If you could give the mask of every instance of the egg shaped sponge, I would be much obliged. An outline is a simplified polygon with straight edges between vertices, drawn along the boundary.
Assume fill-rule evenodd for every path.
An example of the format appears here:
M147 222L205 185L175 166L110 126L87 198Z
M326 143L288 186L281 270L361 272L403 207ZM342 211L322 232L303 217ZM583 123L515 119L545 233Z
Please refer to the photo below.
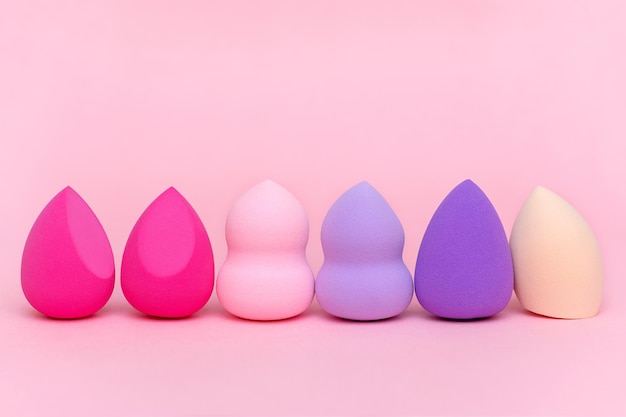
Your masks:
M66 319L86 317L93 314L102 308L110 298L114 287L115 268L112 250L105 232L96 216L84 200L70 187L66 187L49 202L37 218L28 236L24 249L21 268L21 283L24 294L28 301L36 310L49 317Z
M186 199L175 188L170 187L155 199L146 209L137 221L130 234L124 252L121 269L121 284L124 295L129 303L137 310L148 315L167 318L180 318L194 314L204 306L212 294L214 283L214 264L212 248L208 235L198 215Z
M445 198L439 206L430 221L420 246L415 269L415 291L420 304L429 312L440 317L452 319L472 319L488 317L496 314L505 308L509 302L513 291L513 268L511 255L505 231L496 210L484 192L472 180L466 180L454 188Z
M523 307L534 313L550 317L571 319L592 317L598 313L601 304L603 285L603 266L602 257L598 243L590 226L573 206L553 192L543 187L537 187L526 200L518 214L511 232L510 242L513 258L515 274L515 292Z

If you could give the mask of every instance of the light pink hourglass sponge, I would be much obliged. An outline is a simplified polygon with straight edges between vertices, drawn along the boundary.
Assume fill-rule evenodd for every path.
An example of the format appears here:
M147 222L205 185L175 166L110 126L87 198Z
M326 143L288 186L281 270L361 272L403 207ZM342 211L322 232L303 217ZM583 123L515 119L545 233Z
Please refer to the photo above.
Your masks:
M528 198L521 209L514 224L510 239L515 275L515 291L520 302L529 311L546 316L571 319L592 317L597 314L601 303L603 280L602 258L598 244L591 229L579 213L566 201L554 193L542 187L537 187Z
M227 257L217 277L217 294L220 302L227 311L239 317L255 320L278 320L295 316L303 312L311 303L314 293L314 276L307 262L305 252L308 239L308 220L304 209L298 200L284 188L274 182L266 180L252 188L239 197L233 205L226 220L226 236L228 247Z
M78 318L92 315L104 306L111 296L114 285L114 262L111 247L102 226L89 206L72 188L66 187L53 198L43 210L35 222L28 236L23 253L21 273L21 282L23 291L30 304L42 314L55 318Z
M155 199L139 218L130 235L124 252L121 269L121 284L124 295L130 304L138 310L149 315L170 318L178 318L192 315L204 306L212 294L214 282L214 268L212 247L207 233L197 213L182 195L172 186Z

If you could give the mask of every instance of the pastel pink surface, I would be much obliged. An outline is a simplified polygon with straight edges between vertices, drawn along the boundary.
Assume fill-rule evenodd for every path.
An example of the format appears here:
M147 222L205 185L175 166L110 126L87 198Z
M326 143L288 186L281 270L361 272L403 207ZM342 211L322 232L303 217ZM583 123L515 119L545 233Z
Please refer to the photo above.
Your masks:
M66 187L47 204L33 225L26 242L22 258L21 281L24 294L32 306L44 315L56 318L78 318L88 316L100 310L109 299L113 291L115 271L112 250L103 228L94 213L83 199L71 187Z
M312 302L314 291L314 276L306 258L306 247L309 229L306 213L300 202L283 187L270 180L265 180L247 191L234 202L226 221L226 237L228 244L228 253L217 279L217 293L221 304L229 312L240 317L255 320L278 320L293 317L303 312Z
M626 4L622 1L418 1L202 2L42 1L0 1L0 220L0 416L168 415L626 415L623 393L626 371L624 231L626 207L624 148L626 133ZM325 316L316 305L293 320L263 323L234 319L213 297L199 313L184 321L154 320L134 312L117 286L103 311L84 321L44 321L24 299L19 282L21 253L29 230L48 198L69 183L78 189L106 228L116 258L120 260L130 231L148 202L173 183L192 201L211 237L217 268L225 259L224 221L233 201L252 184L270 177L295 194L308 212L310 230L307 257L315 273L322 263L320 229L325 212L340 193L363 178L374 183L393 207L406 231L404 262L413 266L425 226L449 186L469 177L478 182L498 210L506 231L532 189L540 183L563 196L585 217L598 239L605 262L605 297L597 317L576 321L551 320L526 313L515 301L494 320L454 324L430 318L414 302L402 316L384 323L348 324Z
M124 253L121 269L121 286L126 298L132 306L143 313L155 316L172 318L185 317L195 313L204 306L212 294L214 283L214 264L211 244L207 233L199 217L192 207L176 189L170 187L155 199L139 218L129 237Z

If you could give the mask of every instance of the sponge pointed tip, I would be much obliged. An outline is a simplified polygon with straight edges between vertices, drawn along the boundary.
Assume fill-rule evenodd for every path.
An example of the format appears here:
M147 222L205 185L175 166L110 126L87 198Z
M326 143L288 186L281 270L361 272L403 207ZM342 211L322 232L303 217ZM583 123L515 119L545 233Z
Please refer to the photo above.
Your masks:
M468 178L459 183L455 188L457 189L474 190L481 190L479 186L472 180Z
M288 192L288 190L284 187L278 183L273 180L269 179L265 179L257 184L257 185L252 188L254 189L271 190L283 192Z
M266 179L259 182L258 186L259 185L272 186L276 186L279 184L274 181L270 179Z
M544 186L538 185L532 191L530 196L535 195L543 193L547 193L554 194L554 193Z
M160 195L174 194L181 195L181 194L174 186L170 186Z
M378 190L369 182L364 180L360 182L353 186L343 194L348 196L352 195L357 196L362 196L368 198L372 198L379 199L384 198Z
M79 196L79 194L69 185L65 187L56 195L59 196L69 196L67 195Z
M354 186L355 188L357 187L374 188L367 180L364 180L358 183Z
M62 192L77 192L69 185L68 185L64 187L61 191Z

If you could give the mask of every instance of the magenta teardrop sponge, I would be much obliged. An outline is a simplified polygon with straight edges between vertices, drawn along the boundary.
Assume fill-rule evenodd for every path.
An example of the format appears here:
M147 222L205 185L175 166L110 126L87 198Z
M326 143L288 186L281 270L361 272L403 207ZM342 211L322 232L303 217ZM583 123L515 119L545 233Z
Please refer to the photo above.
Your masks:
M208 235L197 213L182 195L171 186L154 200L137 221L128 239L124 252L121 269L121 284L124 295L130 304L138 310L149 315L170 318L178 318L192 315L204 306L212 294L214 283L214 264L212 248Z
M31 305L44 315L55 318L78 318L92 315L103 307L109 299L113 291L115 270L112 250L102 225L86 202L71 187L66 187L49 202L37 218L28 236L23 253L21 271L21 283L24 294Z

